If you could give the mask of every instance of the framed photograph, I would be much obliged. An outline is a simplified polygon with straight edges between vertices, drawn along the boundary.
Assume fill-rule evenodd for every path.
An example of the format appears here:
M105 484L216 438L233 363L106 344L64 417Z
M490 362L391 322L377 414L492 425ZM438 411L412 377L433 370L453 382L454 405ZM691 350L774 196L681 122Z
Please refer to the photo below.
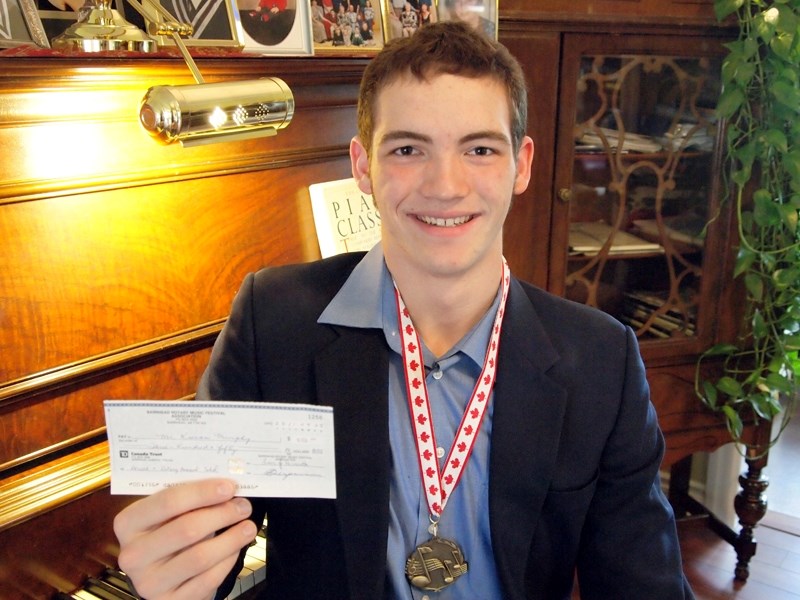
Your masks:
M183 37L184 44L189 47L241 47L243 43L239 21L239 12L235 4L235 0L154 0L171 15L176 21L192 25L193 31L192 37ZM158 23L164 20L148 3L142 2L148 23ZM156 36L159 45L175 45L171 36Z
M402 37L408 37L427 24L434 22L438 19L436 4L433 0L383 0L386 15L384 19L386 26L386 41Z
M312 31L315 54L337 53L354 54L376 52L383 47L385 39L385 21L381 3L385 0L305 0L310 5Z
M313 54L309 5L308 0L236 0L243 34L244 52L267 55L309 56Z
M45 34L51 45L54 38L65 32L69 27L77 22L80 15L80 9L87 3L91 3L92 0L36 0L38 8L38 13L44 29ZM114 0L113 8L117 10L122 17L144 31L146 27L143 17L132 8L126 11L124 0Z
M497 40L498 16L498 0L438 0L438 17L442 20L459 20L469 23L476 29L482 31L491 38Z
M0 48L29 44L44 47L50 46L37 10L34 0L0 0Z

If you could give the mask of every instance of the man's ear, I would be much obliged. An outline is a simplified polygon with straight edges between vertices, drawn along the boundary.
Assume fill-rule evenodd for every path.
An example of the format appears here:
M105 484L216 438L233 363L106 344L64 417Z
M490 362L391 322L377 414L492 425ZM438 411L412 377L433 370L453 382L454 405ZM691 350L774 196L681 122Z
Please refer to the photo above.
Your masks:
M515 184L514 185L514 194L518 195L524 192L527 188L531 177L532 163L534 152L534 145L533 141L529 136L525 136L522 140L517 155Z
M372 195L372 188L369 173L369 159L366 150L358 137L354 137L351 141L350 146L350 154L352 174L361 192Z

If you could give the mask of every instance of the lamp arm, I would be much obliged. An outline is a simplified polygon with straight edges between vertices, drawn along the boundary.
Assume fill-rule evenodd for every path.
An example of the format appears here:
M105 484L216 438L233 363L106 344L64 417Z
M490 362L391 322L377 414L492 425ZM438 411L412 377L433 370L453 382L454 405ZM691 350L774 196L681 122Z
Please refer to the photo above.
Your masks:
M155 22L156 28L155 35L168 35L172 37L182 56L197 83L200 84L204 83L204 79L183 40L180 36L190 36L193 32L193 28L191 24L181 22L176 19L162 6L159 3L152 0L144 0L147 4L157 12L163 19ZM148 21L150 18L142 2L138 0L126 0L132 7Z

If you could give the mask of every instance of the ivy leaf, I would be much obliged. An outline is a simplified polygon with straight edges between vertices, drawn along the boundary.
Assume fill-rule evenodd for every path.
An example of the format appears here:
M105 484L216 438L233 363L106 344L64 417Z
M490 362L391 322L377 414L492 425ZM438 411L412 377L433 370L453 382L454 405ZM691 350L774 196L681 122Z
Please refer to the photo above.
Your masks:
M735 12L743 5L745 0L715 0L714 5L714 9L717 20L722 21Z
M740 86L730 86L723 90L718 101L716 109L718 116L723 119L730 118L742 105L746 99L746 95Z
M783 155L781 163L794 180L800 180L800 149L795 148Z
M739 277L751 267L755 260L757 255L749 249L741 246L737 255L734 272L734 278Z
M715 408L717 400L717 390L711 382L707 381L703 381L703 397L706 404L711 408Z
M717 381L716 386L719 391L733 399L740 399L743 395L743 390L739 382L729 376L723 376Z
M779 224L780 220L780 214L775 203L772 198L770 192L764 189L759 189L753 195L754 207L753 212L753 216L756 224L761 227L773 226Z
M728 429L732 437L737 440L740 439L743 431L743 424L739 415L734 408L726 404L722 409L725 415Z
M799 214L798 213L798 209L789 204L784 204L779 206L779 209L782 221L793 235L797 233L798 221Z
M753 314L751 324L753 337L758 340L765 338L769 331L761 311L756 310Z
M800 94L795 86L789 82L784 80L779 80L772 83L769 87L769 93L780 103L796 111L798 108L798 104L800 101Z
M713 346L704 352L704 356L712 356L731 355L739 349L735 345L728 343L721 343Z
M782 153L786 152L788 149L788 144L786 136L782 131L774 128L771 128L765 132L764 131L763 137L769 146Z
M763 298L763 294L764 288L762 278L756 273L746 273L744 279L746 288L749 294L756 302L760 302Z

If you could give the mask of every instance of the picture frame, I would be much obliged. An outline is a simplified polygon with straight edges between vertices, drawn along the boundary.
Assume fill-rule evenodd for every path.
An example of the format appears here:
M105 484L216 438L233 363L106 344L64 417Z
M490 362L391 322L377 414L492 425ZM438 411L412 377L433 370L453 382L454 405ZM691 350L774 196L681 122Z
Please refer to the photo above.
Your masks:
M382 0L384 4L386 40L387 42L400 37L407 37L411 35L424 25L438 20L437 0Z
M498 40L498 0L438 0L437 12L439 20L459 20L467 22L477 29L482 31L494 40Z
M315 54L332 54L354 56L362 54L370 54L379 52L385 44L385 12L382 4L385 0L306 0L309 6ZM348 29L351 33L347 36Z
M314 51L311 33L310 8L308 0L236 0L242 30L243 52L268 56L277 55L290 56L311 56Z
M235 47L240 49L243 45L242 32L236 0L154 0L178 22L191 24L194 30L191 36L181 38L187 47ZM142 3L145 14L145 20L149 31L150 25L163 22L163 17L147 3ZM155 36L159 46L176 45L171 36Z
M33 45L49 49L50 45L46 35L34 0L0 0L0 49L22 45Z
M78 11L93 0L39 0L35 0L38 7L38 14L43 26L45 35L51 46L54 39L65 32L68 28L76 23L82 14ZM113 8L124 18L140 29L144 30L146 26L144 19L138 12L132 9L126 10L126 0L113 0Z

